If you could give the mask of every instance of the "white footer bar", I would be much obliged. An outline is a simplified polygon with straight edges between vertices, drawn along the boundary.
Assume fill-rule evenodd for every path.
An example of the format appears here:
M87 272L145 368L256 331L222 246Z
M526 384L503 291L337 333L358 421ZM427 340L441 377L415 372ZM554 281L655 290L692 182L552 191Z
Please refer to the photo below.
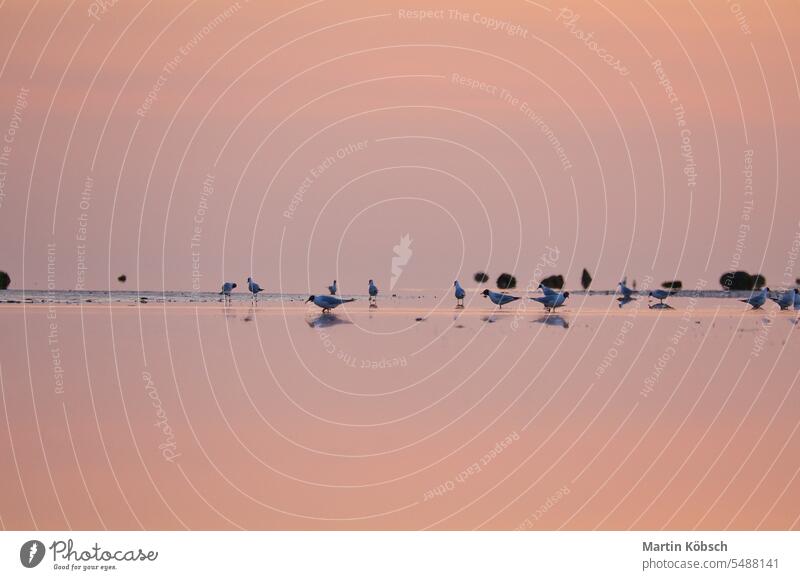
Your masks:
M180 573L184 577L222 578L257 577L284 579L398 579L455 578L459 580L518 578L671 578L780 580L800 578L800 536L798 532L101 532L15 532L0 532L0 578L168 578Z

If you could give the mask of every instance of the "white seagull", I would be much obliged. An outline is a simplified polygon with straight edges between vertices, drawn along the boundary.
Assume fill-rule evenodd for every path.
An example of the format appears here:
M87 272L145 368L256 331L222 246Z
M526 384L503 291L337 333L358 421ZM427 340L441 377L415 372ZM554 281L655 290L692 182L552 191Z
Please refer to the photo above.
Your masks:
M368 289L370 304L371 307L377 307L377 301L378 289L373 280L370 278Z
M765 303L767 299L770 289L767 287L755 294L752 294L749 298L739 300L741 301L750 305L751 305L753 310L761 308Z
M334 279L332 286L331 284L328 288L330 295L336 296L338 288L336 279L335 281Z
M355 301L355 298L344 299L336 296L322 295L314 296L316 295L311 295L306 301L305 303L312 302L318 307L322 308L323 312L328 312L342 304Z
M562 306L569 295L569 292L557 293L547 294L540 297L530 297L531 300L542 303L547 311L554 311L557 307Z
M786 291L776 297L770 297L770 299L777 303L781 310L786 310L793 306L797 303L798 299L798 291L796 288L790 291Z
M503 293L493 292L487 289L481 294L486 297L487 297L495 304L502 308L502 306L509 303L521 299L517 296L513 296Z
M260 286L260 285L253 281L251 277L247 278L249 292L250 291L252 294L252 298L257 304L258 300L258 293L264 290Z
M664 300L676 292L677 291L671 290L655 289L650 292L649 295L659 300L662 305Z
M623 295L617 299L620 300L629 300L633 299L632 295L634 291L630 288L626 286L624 282L621 282L618 284L619 292Z
M463 301L465 297L465 291L457 280L454 283L454 293L457 300L457 307L464 307Z
M231 294L232 290L236 288L237 284L234 282L224 282L222 286L222 291L218 294L223 295L223 301L227 302L231 301Z
M541 289L544 295L547 296L557 295L558 293L557 291L546 286L540 283L538 287L540 289Z

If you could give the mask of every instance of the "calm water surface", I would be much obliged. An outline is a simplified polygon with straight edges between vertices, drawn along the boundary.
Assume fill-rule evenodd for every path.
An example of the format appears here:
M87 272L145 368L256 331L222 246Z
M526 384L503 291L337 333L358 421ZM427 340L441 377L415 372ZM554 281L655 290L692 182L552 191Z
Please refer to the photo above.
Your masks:
M469 296L465 310L454 310L452 298L432 292L382 301L376 310L360 299L328 316L302 304L302 296L271 297L255 308L244 295L225 308L216 295L148 294L144 304L137 293L84 295L3 294L1 339L0 513L5 528L316 529L578 529L797 528L800 410L797 315L771 305L757 312L728 297L672 297L673 310L651 309L643 298L620 308L614 297L574 295L559 313L546 315L537 303L521 301L496 312L481 296Z

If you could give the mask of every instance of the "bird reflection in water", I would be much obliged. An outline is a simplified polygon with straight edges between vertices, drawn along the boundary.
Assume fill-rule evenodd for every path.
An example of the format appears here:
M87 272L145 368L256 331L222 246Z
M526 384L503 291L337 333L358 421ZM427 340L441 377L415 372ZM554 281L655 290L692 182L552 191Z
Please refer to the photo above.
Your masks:
M315 317L306 320L307 324L312 328L325 328L335 326L341 324L351 324L350 320L343 319L331 313L323 313Z
M569 322L565 318L560 315L554 314L544 315L539 318L534 320L533 322L550 326L565 328L565 329L569 328Z

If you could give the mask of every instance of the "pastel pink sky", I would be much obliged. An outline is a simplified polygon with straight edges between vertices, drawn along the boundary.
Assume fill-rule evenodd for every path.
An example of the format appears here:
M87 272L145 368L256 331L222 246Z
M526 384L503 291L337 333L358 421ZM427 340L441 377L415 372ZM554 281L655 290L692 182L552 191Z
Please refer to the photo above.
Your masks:
M583 266L593 272L598 287L611 287L621 278L682 279L688 287L703 279L715 288L720 274L734 266L763 273L775 288L800 276L788 256L800 228L798 124L800 95L794 63L800 62L800 6L795 2L504 2L410 3L386 2L118 2L91 17L93 3L8 0L0 7L0 126L7 148L0 193L1 269L11 274L13 287L46 288L48 244L55 244L55 287L74 289L85 272L84 287L191 290L199 272L200 290L216 290L223 279L242 281L251 273L270 291L316 291L337 277L345 291L364 292L368 278L388 288L394 247L408 233L412 252L396 288L447 288L456 276L469 281L474 271L511 272L527 282L547 247L559 249L557 264L542 273L565 273L568 287L576 287ZM400 12L420 9L439 11L423 22ZM752 196L747 195L744 168L752 150ZM653 62L658 60L674 93L672 104ZM472 89L455 81L464 78L486 85ZM679 126L675 106L685 109L685 126ZM617 58L626 75L603 61ZM204 181L213 181L213 194L203 196ZM90 203L80 204L89 177ZM692 162L697 176L693 182L684 171ZM130 279L124 288L115 281L122 272ZM305 180L302 202L291 204Z

